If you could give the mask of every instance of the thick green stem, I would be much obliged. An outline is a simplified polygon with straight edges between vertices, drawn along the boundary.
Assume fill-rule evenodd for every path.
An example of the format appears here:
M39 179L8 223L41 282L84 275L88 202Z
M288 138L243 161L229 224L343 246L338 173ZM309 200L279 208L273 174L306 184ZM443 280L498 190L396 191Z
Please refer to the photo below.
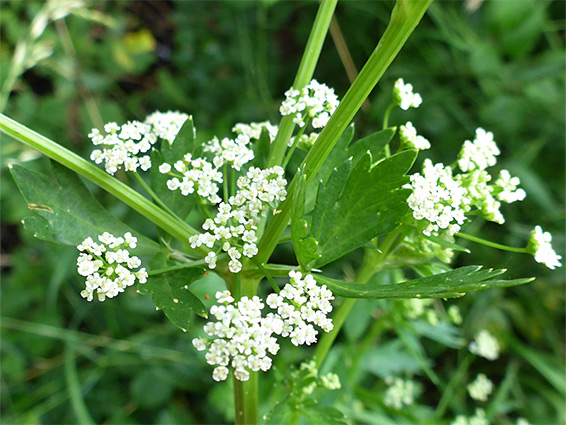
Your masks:
M258 413L258 372L250 372L249 380L243 382L234 378L235 425L251 425L258 424L259 420ZM232 275L232 279L227 279L227 282L231 288L235 299L238 300L244 296L251 298L256 295L259 278L255 277L240 276L240 274Z
M313 179L340 137L377 83L398 53L432 2L432 0L399 0L394 8L390 22L381 40L316 141L303 163L308 184ZM289 221L292 203L297 184L297 173L288 190L287 199L280 206L281 212L274 217L267 227L259 245L258 261L264 263L269 259Z
M316 17L297 73L293 84L293 88L300 90L309 83L312 78L334 12L338 0L322 0ZM268 163L268 167L272 167L276 165L280 165L283 159L288 142L294 130L293 115L284 116L281 121L277 135L271 147L270 157Z
M190 237L199 232L184 222L177 219L145 198L140 194L121 182L67 149L0 113L0 131L5 134L39 151L45 155L96 184L106 191L122 201L181 242L187 243ZM204 257L208 251L204 246L194 250Z
M458 232L454 235L471 241L477 243L494 248L502 250L511 252L524 253L529 253L528 248L520 248L512 247L492 242L478 237Z
M374 274L381 270L385 262L398 243L398 237L402 230L401 228L397 228L386 237L381 247L381 253L370 249L365 249L364 261L356 279L356 283L363 284L367 283ZM333 343L341 329L349 313L354 306L357 300L352 298L348 298L343 300L333 317L333 327L332 331L323 335L315 350L314 356L317 368L320 369Z

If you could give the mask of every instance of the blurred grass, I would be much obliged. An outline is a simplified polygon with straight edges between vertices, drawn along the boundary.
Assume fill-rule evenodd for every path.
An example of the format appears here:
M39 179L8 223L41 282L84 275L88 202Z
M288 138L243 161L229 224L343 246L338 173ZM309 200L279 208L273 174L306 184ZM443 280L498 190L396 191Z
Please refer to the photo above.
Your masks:
M292 81L316 11L316 2L251 1L94 2L87 10L113 18L111 27L75 14L49 24L41 37L54 52L23 74L16 83L5 114L86 156L91 151L86 134L101 122L138 119L155 110L177 109L194 115L200 141L227 134L234 123L270 119L277 123L278 102ZM2 227L1 343L2 424L87 423L89 415L95 423L222 423L231 421L230 387L212 382L209 368L189 342L202 323L183 335L155 311L150 301L131 292L103 304L88 304L78 296L82 283L74 268L75 250L34 240L18 223L28 212L7 171L6 162L30 160L34 153L3 137L0 175ZM523 203L504 207L505 226L476 222L468 230L509 245L523 246L536 223L554 234L553 245L561 255L565 255L565 192L564 188L565 120L564 1L485 1L476 12L466 12L463 2L437 2L432 8L370 98L371 109L358 115L356 132L363 136L378 129L395 80L403 76L425 99L420 109L393 113L390 122L396 125L410 120L431 143L433 160L452 163L460 146L480 126L493 131L502 152L500 166L519 176L529 196ZM550 272L529 258L469 245L474 254L458 256L457 265L480 263L509 269L510 277L538 276L534 285L467 296L458 302L464 312L464 337L468 339L480 328L488 328L505 343L501 360L491 363L477 361L470 372L484 371L500 388L488 410L497 423L511 423L520 415L535 424L564 422L564 272ZM396 415L382 405L384 360L407 359L401 370L414 372L426 388L419 400L434 408L440 392L428 383L392 330L386 330L377 346L371 337L359 368L342 377L343 392L325 396L363 423L385 423ZM386 25L392 3L352 1L339 4L336 15L356 67L361 68ZM6 78L16 43L28 34L30 24L42 5L38 2L4 1L0 18L0 81ZM365 348L357 339L373 328L374 316L388 305L368 301L346 328L326 367L339 372ZM339 57L329 37L314 77L344 94L349 82ZM423 337L422 349L436 361L432 368L444 383L456 369L460 352ZM93 187L96 197L122 219L151 234L146 222ZM308 350L294 350L288 358L277 357L276 370L261 383L266 389ZM432 417L430 408L420 407L390 422L399 424ZM473 405L461 397L452 408L473 412ZM355 266L355 257L335 266L341 274ZM44 170L44 159L25 164Z

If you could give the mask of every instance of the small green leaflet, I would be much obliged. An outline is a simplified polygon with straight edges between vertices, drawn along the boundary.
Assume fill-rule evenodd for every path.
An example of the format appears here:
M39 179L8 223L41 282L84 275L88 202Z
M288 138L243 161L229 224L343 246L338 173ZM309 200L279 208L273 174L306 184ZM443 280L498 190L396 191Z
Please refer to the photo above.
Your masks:
M505 270L482 269L482 266L465 266L458 269L435 275L412 280L401 283L388 285L378 284L359 284L333 279L317 274L316 279L319 283L324 284L336 295L348 298L370 298L374 299L387 298L452 298L459 297L470 291L514 286L531 282L535 278L525 278L509 280L496 278L507 271Z
M96 240L97 235L108 232L118 237L129 231L138 238L138 246L132 251L141 256L152 255L162 249L158 244L138 233L112 215L98 203L76 174L56 162L50 162L55 180L48 175L36 172L19 165L12 165L11 173L20 191L34 215L23 220L24 227L33 233L37 238L72 246L76 246L89 236Z
M156 307L164 312L167 317L172 323L183 331L187 330L191 320L193 312L202 317L207 317L206 309L202 301L193 294L188 288L190 284L202 278L206 272L204 268L192 268L178 270L154 276L150 276L147 283L139 286L143 291L151 294L153 303Z
M372 167L372 155L368 152L355 163L350 158L331 174L326 185L320 184L312 220L311 236L319 242L321 257L313 263L317 267L323 266L364 245L375 237L389 232L397 227L408 210L406 200L410 192L402 187L409 179L404 175L411 167L416 157L417 151L407 150L385 159Z
M172 167L176 161L182 160L186 153L191 153L194 157L198 157L202 156L203 149L203 145L196 142L193 120L192 116L189 116L179 131L173 143L162 142L161 147L161 154L164 162L170 163Z

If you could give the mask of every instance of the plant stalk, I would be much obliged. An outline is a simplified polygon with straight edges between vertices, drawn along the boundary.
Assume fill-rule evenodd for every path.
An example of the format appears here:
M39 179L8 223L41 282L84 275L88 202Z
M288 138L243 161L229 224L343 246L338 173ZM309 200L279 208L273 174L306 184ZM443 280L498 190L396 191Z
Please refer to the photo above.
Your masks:
M308 84L311 80L322 49L335 8L338 0L322 0L319 7L303 56L292 87L295 89L300 90ZM282 163L287 145L294 129L293 116L289 115L282 118L277 135L271 147L270 157L268 163L268 168Z
M303 162L307 183L313 179L340 137L397 54L415 28L433 0L399 0L394 7L390 22L377 46L316 141ZM259 244L257 260L264 263L269 259L289 221L292 203L297 184L297 174L289 186L287 198L280 206L281 212L274 217L267 227Z
M151 202L133 189L93 165L71 151L0 113L0 132L5 134L39 151L48 157L91 181L132 208L172 236L184 243L188 243L189 238L199 232L186 223L177 219ZM209 250L203 247L194 250L200 255L205 256Z

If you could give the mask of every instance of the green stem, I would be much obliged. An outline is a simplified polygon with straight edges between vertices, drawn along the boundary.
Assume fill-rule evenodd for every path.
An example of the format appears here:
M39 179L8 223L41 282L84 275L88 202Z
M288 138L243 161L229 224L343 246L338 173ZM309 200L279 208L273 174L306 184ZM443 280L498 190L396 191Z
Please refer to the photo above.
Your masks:
M383 123L383 130L387 129L389 126L389 117L391 112L396 105L394 104L396 103L391 103L388 107L385 113ZM390 157L391 153L389 144L390 143L386 144L384 149L386 157Z
M283 161L282 165L281 165L283 169L285 169L289 162L299 142L300 137L303 135L310 119L310 117L305 124L295 136L295 139L292 145L289 149Z
M364 261L356 279L356 283L363 284L367 283L374 274L381 270L388 257L394 250L395 244L399 235L402 231L401 228L397 228L386 237L381 247L381 253L374 250L365 249ZM320 369L333 343L341 329L349 313L354 306L357 300L352 298L348 298L343 300L333 317L333 329L328 333L323 334L315 350L314 356L318 370Z
M138 172L133 173L136 179L159 206L180 221L184 221L180 218L169 208L167 206L155 193L146 183L143 179L139 174Z
M235 196L236 194L236 172L234 168L232 166L231 169L231 196Z
M234 378L235 425L251 425L258 424L259 420L258 415L258 372L250 372L250 376L248 381L242 382ZM237 300L244 296L251 298L256 294L259 278L254 277L252 278L247 277L241 278L240 273L233 275L232 288L233 297Z
M477 237L459 232L454 235L486 246L498 249L511 252L524 253L529 253L528 248L520 248L512 247L500 244L493 242Z
M335 8L338 0L323 0L320 4L302 59L293 84L294 89L300 90L308 84L311 80L322 49ZM271 147L270 157L268 163L268 168L281 164L287 147L287 144L293 132L294 126L292 114L284 117L281 121L277 135Z
M252 258L251 261L258 269L268 280L274 291L278 294L280 293L280 289L269 272L263 266L263 265Z
M214 219L212 215L208 209L204 204L201 197L196 192L195 194L195 198L198 206L201 211L206 218Z
M398 1L393 11L390 22L378 45L324 128L303 162L307 183L313 179L340 137L377 83L389 66L421 19L433 0ZM292 203L298 180L297 173L288 190L287 199L280 206L281 212L274 217L265 230L258 247L259 251L257 258L262 264L269 259L289 221Z
M35 149L64 166L88 179L132 208L168 233L186 244L191 236L198 234L196 230L184 222L177 219L151 202L133 189L116 179L67 149L0 113L0 132L5 134ZM194 250L204 257L208 251L204 246Z
M229 195L230 197L228 186L228 171L226 162L223 166L223 199L225 203L228 203Z

